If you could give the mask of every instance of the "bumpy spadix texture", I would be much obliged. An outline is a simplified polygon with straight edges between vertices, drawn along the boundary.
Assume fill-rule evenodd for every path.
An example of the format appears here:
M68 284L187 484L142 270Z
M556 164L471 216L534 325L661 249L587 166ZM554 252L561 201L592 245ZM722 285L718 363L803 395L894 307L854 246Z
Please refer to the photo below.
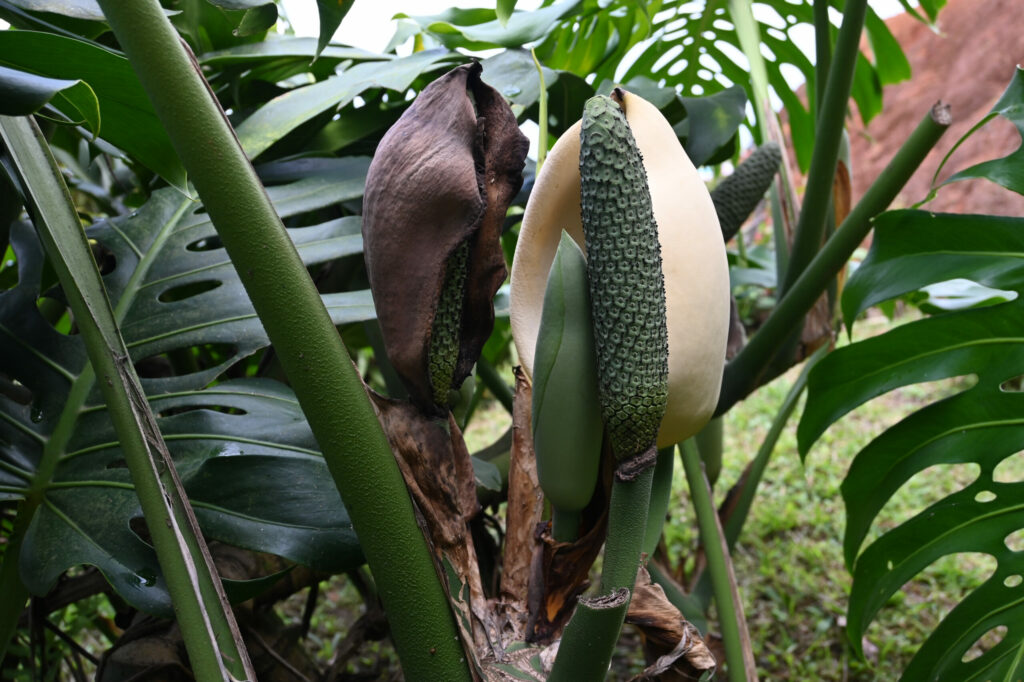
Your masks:
M736 234L764 196L778 170L781 160L781 150L776 142L768 142L754 150L749 157L736 167L733 173L720 182L711 193L725 241L729 241Z
M432 326L428 356L429 367L435 404L446 405L455 374L456 364L458 359L461 333L462 309L466 279L469 242L463 242L449 259L440 298Z
M599 397L614 456L621 458L641 454L653 445L668 402L668 353L664 285L658 234L642 159L622 110L610 97L598 96L587 101L582 119L580 157L582 225L584 229L598 365Z
M729 314L729 280L725 249L720 228L708 190L679 142L670 124L652 104L627 92L622 94L622 107L642 157L661 246L668 335L668 404L657 438L658 447L674 444L696 433L708 421L717 402L724 363ZM533 373L534 352L548 274L563 228L582 248L584 241L581 214L580 123L565 131L551 150L535 184L523 220L512 270L510 317L519 358L528 375Z

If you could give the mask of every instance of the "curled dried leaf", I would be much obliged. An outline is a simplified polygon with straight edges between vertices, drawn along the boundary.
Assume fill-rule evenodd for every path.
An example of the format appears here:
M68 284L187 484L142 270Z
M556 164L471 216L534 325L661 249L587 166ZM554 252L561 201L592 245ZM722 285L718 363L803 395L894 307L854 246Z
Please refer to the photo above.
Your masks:
M387 355L418 407L426 414L441 416L446 410L448 388L457 388L470 372L494 324L493 297L507 274L499 239L505 212L522 185L522 175L528 144L509 106L498 92L480 80L481 66L475 63L456 68L427 86L381 141L368 173L363 216L364 255Z

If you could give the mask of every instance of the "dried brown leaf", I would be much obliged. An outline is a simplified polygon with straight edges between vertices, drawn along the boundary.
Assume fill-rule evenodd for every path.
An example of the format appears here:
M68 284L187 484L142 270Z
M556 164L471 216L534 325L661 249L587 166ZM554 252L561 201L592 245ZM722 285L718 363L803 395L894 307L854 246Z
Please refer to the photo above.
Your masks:
M531 429L531 407L532 393L529 381L520 367L514 369L515 379L515 396L513 412L513 435L509 466L505 545L502 570L501 593L502 599L508 603L519 603L521 612L526 611L525 598L529 582L530 568L535 546L534 530L543 517L544 502L538 479Z
M451 386L458 387L469 373L493 327L493 296L507 275L499 237L506 210L522 184L522 174L528 143L503 97L480 79L481 65L474 63L456 68L427 86L381 141L367 175L363 217L364 255L377 313L389 359L422 412L441 417L447 411L435 403L428 362L430 339L449 260L463 243L469 242L466 281L463 292L459 353Z
M653 583L645 568L640 568L625 622L635 624L644 634L649 657L657 659L636 680L656 679L663 680L691 680L699 678L701 674L716 667L716 661L695 627L686 620L674 605L669 602L661 586Z

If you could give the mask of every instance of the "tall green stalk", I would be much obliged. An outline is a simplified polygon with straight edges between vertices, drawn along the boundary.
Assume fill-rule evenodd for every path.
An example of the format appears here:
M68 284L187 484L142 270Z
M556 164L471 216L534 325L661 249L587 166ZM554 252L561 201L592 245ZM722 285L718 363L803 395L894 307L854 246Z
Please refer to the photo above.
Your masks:
M608 528L603 560L599 597L589 601L581 600L563 636L549 682L567 682L586 679L598 679L606 673L627 612L637 574L642 562L642 552L655 468L650 466L630 480L622 480L617 475L613 481L609 505Z
M380 592L407 680L469 680L470 673L445 593L437 576L429 548L417 524L411 501L388 443L345 348L303 264L220 107L156 0L99 0L105 16L135 70L209 214L289 378L346 506Z
M831 42L829 12L829 0L814 0L813 9L815 36L815 113L822 111L826 86L831 63Z
M867 8L867 0L848 0L844 9L843 20L817 117L815 132L815 141L804 198L794 235L788 266L779 288L779 295L784 296L811 261L821 245L829 206L856 61Z
M630 590L622 588L592 599L581 599L571 620L564 631L548 682L579 682L583 680L603 680L607 674L612 656L630 601Z
M870 231L872 219L887 208L952 122L948 108L937 104L928 113L829 240L788 291L763 325L738 355L726 366L716 414L722 414L760 384L767 364L791 335L792 331L837 274Z
M729 552L733 550L747 519L762 478L778 440L803 394L810 371L828 351L828 346L824 345L809 358L775 414L771 424L755 456L747 466L735 488L738 499L730 505L731 510L723 525L724 534ZM705 605L710 602L711 595L710 575L705 571L698 578L691 595Z
M745 653L749 648L749 638L735 586L734 578L717 512L712 501L710 489L694 442L690 438L679 447L697 518L702 544L705 549L726 655L729 678L730 682L746 682L754 674L753 663Z
M68 190L40 132L31 119L0 117L0 135L8 148L25 191L27 204L41 241L61 283L91 362L78 386L91 386L96 376L128 467L167 584L195 674L199 680L256 679L243 643L209 553L201 534L130 359ZM5 569L14 569L25 527L38 506L42 504L60 453L49 452L48 461L39 469L22 506L11 554L5 558ZM79 413L65 410L60 422L70 430Z

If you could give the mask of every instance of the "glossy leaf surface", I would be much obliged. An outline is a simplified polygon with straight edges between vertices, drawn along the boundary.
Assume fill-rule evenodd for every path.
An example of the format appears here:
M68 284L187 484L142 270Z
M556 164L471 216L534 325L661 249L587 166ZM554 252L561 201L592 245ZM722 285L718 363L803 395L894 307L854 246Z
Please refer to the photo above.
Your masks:
M99 135L181 189L185 190L185 173L172 148L169 140L136 76L125 58L113 52L83 41L46 33L7 30L0 32L0 66L29 71L49 78L80 80L89 85L99 103ZM76 100L53 100L53 105L72 121L81 121L83 116Z
M1023 482L1007 480L997 472L1000 463L1024 448L1024 394L1012 387L1024 370L1024 302L1019 297L1003 303L954 311L902 325L883 335L858 342L829 354L810 374L808 402L797 433L803 455L830 425L859 405L897 387L952 377L976 377L974 385L965 379L960 392L924 407L879 435L857 454L841 487L848 515L843 550L854 577L848 612L848 637L858 651L865 631L889 598L936 560L951 553L978 552L993 556L998 565L991 577L967 595L930 635L905 671L903 679L1003 679L1019 673L1017 653L1024 644L1024 633L1017 627L1024 613L1019 577L1024 573L1024 558L1013 549L1024 525ZM1024 219L895 211L879 217L870 254L846 286L842 306L848 323L865 308L898 295L958 278L1002 290L1010 297L1024 290L1024 272L1020 265ZM936 465L976 464L980 475L970 484L921 510L918 514L862 548L885 504L916 474ZM973 659L966 654L982 636L1001 625L1008 628L1003 639Z
M267 379L238 379L207 386L231 365L268 345L267 338L201 206L172 189L159 190L138 212L95 225L88 234L109 253L114 265L104 279L127 345L135 363L151 358L142 383L206 535L250 549L276 553L322 570L342 571L363 561L345 511L297 403L288 388ZM74 429L27 536L22 555L22 574L32 590L45 593L62 572L81 563L96 564L127 601L146 611L168 614L170 606L152 549L133 528L140 512L117 442L97 389L84 396L68 388L88 367L79 337L58 332L39 313L36 302L42 293L59 298L59 292L42 292L43 256L33 231L21 224L11 233L19 270L18 284L0 295L0 371L31 394L21 401L0 396L0 438L7 444L0 455L0 498L18 500L34 480L42 449L55 429ZM361 196L368 160L353 159L325 172L267 190L285 219ZM291 230L301 256L310 265L362 251L358 217L346 217ZM336 324L372 319L374 313L368 291L324 295ZM205 351L212 359L172 376L159 376L169 357L198 359Z

